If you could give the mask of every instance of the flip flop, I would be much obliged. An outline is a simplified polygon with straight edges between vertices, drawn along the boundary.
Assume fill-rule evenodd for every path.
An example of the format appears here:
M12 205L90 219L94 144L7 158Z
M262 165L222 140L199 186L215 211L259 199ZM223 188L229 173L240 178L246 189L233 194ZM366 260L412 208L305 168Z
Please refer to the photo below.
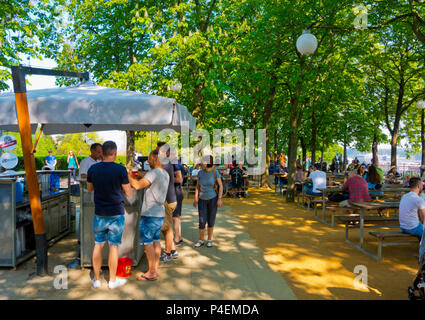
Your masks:
M157 280L158 277L152 278L150 278L146 276L143 273L141 276L137 277L137 280L142 281L153 281Z

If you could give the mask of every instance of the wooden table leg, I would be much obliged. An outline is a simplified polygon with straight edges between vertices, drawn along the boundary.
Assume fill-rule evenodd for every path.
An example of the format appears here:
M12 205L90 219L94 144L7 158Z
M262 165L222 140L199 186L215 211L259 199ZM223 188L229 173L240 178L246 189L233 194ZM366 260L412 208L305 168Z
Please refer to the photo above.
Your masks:
M360 248L363 248L363 242L364 226L364 210L363 207L360 211Z

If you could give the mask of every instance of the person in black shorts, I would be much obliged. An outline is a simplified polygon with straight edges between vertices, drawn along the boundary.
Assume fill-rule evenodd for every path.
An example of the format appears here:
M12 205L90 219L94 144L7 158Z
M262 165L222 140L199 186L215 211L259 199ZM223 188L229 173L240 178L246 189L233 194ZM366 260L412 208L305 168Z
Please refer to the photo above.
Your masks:
M94 288L100 288L101 284L100 279L100 273L102 262L102 250L106 241L108 240L109 248L109 288L112 289L124 285L127 280L116 277L118 262L118 247L121 243L125 220L124 217L125 210L124 205L124 196L131 197L132 190L128 178L128 174L125 167L114 162L117 156L117 145L112 141L106 141L102 147L104 158L102 162L92 165L87 172L87 188L88 192L94 191L95 213L93 226L95 242L92 259L93 263L94 278L92 284Z
M176 246L180 245L183 241L181 233L181 218L180 220L182 209L182 204L184 197L183 184L184 168L180 161L178 161L176 157L173 157L172 161L174 168L175 177L174 180L174 184L177 201L177 205L174 211L172 216L174 229L174 243Z

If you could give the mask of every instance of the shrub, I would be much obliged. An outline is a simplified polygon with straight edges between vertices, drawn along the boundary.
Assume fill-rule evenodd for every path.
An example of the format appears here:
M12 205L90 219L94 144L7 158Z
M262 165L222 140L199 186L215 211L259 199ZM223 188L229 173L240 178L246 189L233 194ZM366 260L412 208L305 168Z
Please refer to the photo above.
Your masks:
M56 170L68 170L67 165L67 156L56 156L57 159ZM41 170L42 168L45 164L44 160L46 156L35 156L36 170ZM25 170L24 165L24 161L22 156L18 157L18 163L17 167L12 170L19 171L23 171ZM126 156L117 156L115 163L121 163L125 165L126 161ZM86 157L82 156L77 156L78 162L80 165L81 161Z

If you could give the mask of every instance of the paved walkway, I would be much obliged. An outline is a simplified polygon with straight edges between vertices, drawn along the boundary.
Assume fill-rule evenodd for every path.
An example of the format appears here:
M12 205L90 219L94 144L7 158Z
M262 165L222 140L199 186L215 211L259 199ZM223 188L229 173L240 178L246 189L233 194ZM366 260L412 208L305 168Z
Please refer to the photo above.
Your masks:
M15 270L0 268L0 299L141 299L206 300L215 299L219 300L256 299L297 299L280 274L270 269L264 260L263 253L250 238L237 219L227 214L231 207L225 206L219 210L215 230L215 246L211 248L204 247L197 249L192 247L198 238L197 219L197 210L189 205L183 205L182 230L185 243L178 247L180 257L165 264L160 264L159 279L155 281L137 281L135 277L148 268L145 256L124 286L111 291L107 287L108 272L106 268L102 273L102 289L91 289L91 279L93 273L91 269L75 270L68 270L68 289L54 289L54 283L56 274L52 273L56 265L67 265L74 260L76 245L75 233L67 237L49 248L49 269L52 275L41 278L34 277L35 269L34 258L21 265Z

